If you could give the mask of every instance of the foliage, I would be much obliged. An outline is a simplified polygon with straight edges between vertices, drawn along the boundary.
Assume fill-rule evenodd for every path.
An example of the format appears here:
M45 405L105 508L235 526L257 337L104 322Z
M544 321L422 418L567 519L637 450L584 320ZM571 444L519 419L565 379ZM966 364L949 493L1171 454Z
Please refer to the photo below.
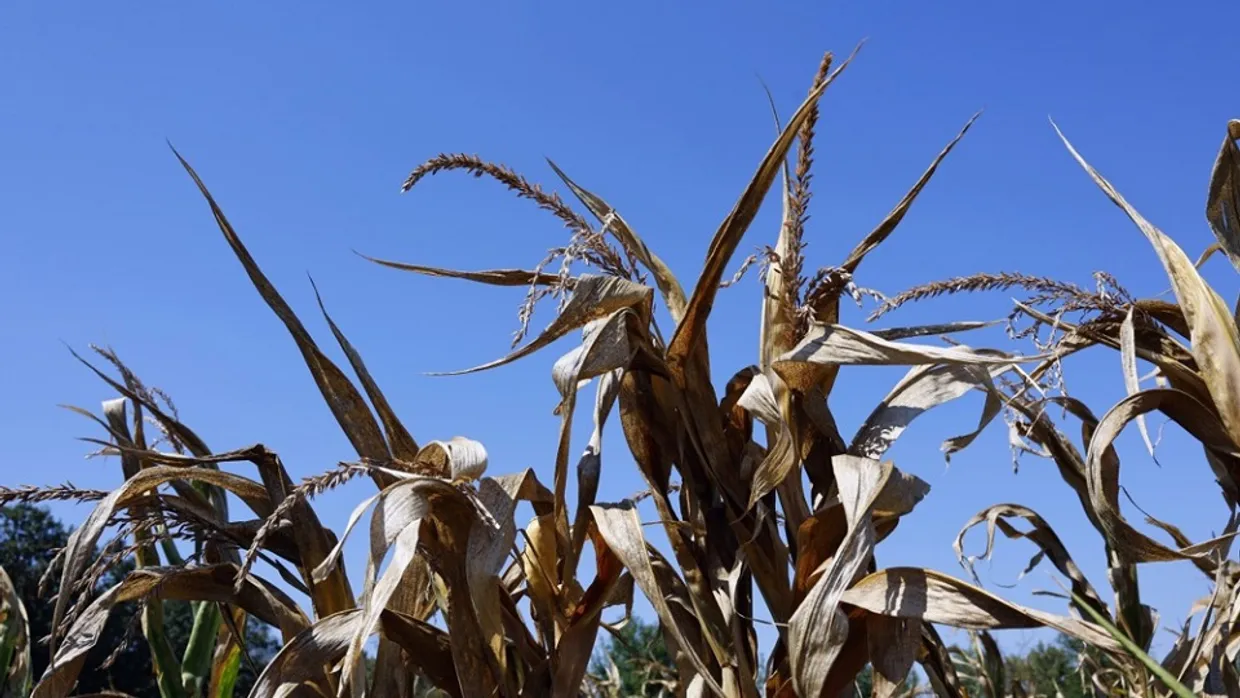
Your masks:
M676 675L675 665L663 635L657 624L647 622L635 616L620 628L614 631L611 637L599 650L591 663L591 678L623 696L645 696L674 695L674 686ZM613 665L614 672L619 678L618 685L610 685Z
M51 607L40 590L40 582L47 573L52 552L65 548L70 532L42 506L20 503L0 508L0 567L9 572L17 595L27 610L30 636L37 639L47 637L51 629ZM149 649L132 636L139 621L137 604L129 603L116 606L106 624L103 636L88 656L77 689L82 692L117 691L140 698L160 696L153 675ZM246 644L253 662L241 665L237 682L238 692L249 691L258 675L253 666L261 668L279 647L265 625L252 622L246 625ZM183 651L189 640L194 620L190 604L178 601L162 602L167 635L173 647ZM122 561L102 575L98 591L119 583L133 568L129 561ZM31 647L31 672L36 679L45 671L48 663L47 646L36 642Z
M143 630L163 696L231 695L240 655L232 629L250 616L279 628L284 643L250 693L257 698L289 694L406 695L423 679L451 696L572 696L581 692L605 609L630 607L636 589L652 604L675 673L674 694L737 697L837 696L850 689L868 664L875 697L898 695L917 662L937 694L957 698L968 692L936 624L980 631L972 679L996 697L1012 686L989 629L1049 627L1085 643L1094 684L1115 695L1164 695L1180 678L1194 690L1218 695L1237 685L1233 635L1240 576L1226 556L1238 517L1229 516L1223 537L1195 544L1168 523L1155 523L1175 544L1161 544L1133 527L1119 512L1116 437L1124 426L1160 409L1200 441L1232 512L1240 490L1240 334L1231 313L1176 244L1144 220L1087 164L1086 169L1152 243L1172 280L1177 302L1133 299L1113 278L1102 274L1098 293L1043 277L1007 274L955 279L910 290L879 306L877 317L936 294L1020 287L1034 293L1012 313L1013 335L1036 342L1033 355L967 347L952 337L988 324L963 322L862 331L841 324L841 301L878 295L856 281L861 265L897 228L940 165L974 122L971 118L889 213L837 264L806 274L805 243L819 97L842 72L827 54L803 103L792 113L708 246L702 270L689 290L614 207L551 166L586 214L511 170L468 155L440 155L414 170L404 189L449 170L494 179L563 221L570 240L530 269L460 271L375 259L389 268L528 290L519 312L518 344L539 301L558 300L556 320L505 357L462 372L495 370L580 330L582 342L554 363L559 425L554 462L533 470L493 477L483 445L466 437L416 442L320 299L320 308L355 380L330 359L262 271L194 169L181 160L254 287L288 331L357 458L294 486L278 455L260 445L217 452L183 422L163 392L147 387L112 351L98 350L110 371L83 360L116 394L95 418L102 453L119 457L124 483L109 493L58 488L9 490L4 498L64 497L96 502L94 510L66 544L51 618L54 663L34 689L40 698L70 694L114 607L139 601ZM1043 517L1014 503L992 506L967 523L956 548L967 571L964 532L985 523L990 555L995 531L1031 541L1072 585L1072 616L1018 606L961 579L919 567L877 567L875 549L930 491L926 482L883 459L891 445L920 413L976 391L986 395L979 427L943 443L948 454L967 447L987 424L1006 412L1019 448L1052 458L1105 543L1116 608L1107 607ZM713 384L707 322L739 244L778 179L784 217L762 259L758 354L720 389ZM1189 626L1162 667L1149 670L1154 613L1139 600L1138 564L1187 559L1216 583L1195 633ZM1064 359L1094 345L1119 349L1131 395L1100 418L1061 389ZM633 499L615 502L599 490L604 422L615 411L657 520L643 523ZM1212 175L1207 215L1225 254L1239 261L1237 121ZM339 536L322 525L310 504L314 495L358 476L370 477L379 492L360 504ZM906 365L909 373L883 397L835 394L838 374L872 365ZM368 565L351 579L340 560L343 542L372 506ZM191 640L180 654L170 640L160 599L196 603ZM579 393L593 383L593 434L573 469L569 452ZM73 593L127 558L137 567L95 598ZM759 596L779 633L764 662L753 624ZM855 408L875 405L851 439L839 433L831 404ZM1083 422L1082 450L1051 421L1052 405ZM1141 390L1137 360L1154 364L1167 387ZM671 556L648 544L647 523L662 528ZM374 671L365 671L363 647L378 632ZM309 600L305 608L274 583L274 576ZM223 492L230 492L248 511L234 517ZM194 555L182 561L173 540L192 542ZM533 520L515 521L518 502L531 505ZM946 347L914 339L947 337ZM580 565L589 543L593 565Z

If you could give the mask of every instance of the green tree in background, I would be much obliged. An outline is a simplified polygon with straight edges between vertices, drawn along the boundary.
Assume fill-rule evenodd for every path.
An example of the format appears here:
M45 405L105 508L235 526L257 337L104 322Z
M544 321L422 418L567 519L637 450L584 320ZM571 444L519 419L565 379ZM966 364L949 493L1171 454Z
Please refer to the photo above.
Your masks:
M0 508L0 564L8 573L27 610L32 641L32 666L35 678L41 676L49 661L47 645L43 641L51 632L52 607L51 598L39 596L38 585L56 551L65 546L70 531L44 508L28 504L17 504ZM147 645L139 632L126 633L138 623L136 604L125 604L115 608L106 624L103 637L89 653L77 687L77 693L91 693L109 690L122 692L140 698L159 698ZM193 624L193 615L189 602L164 602L166 631L177 653L183 652ZM278 649L278 641L264 624L250 618L245 631L247 648L259 671ZM247 695L256 678L255 670L243 661L235 695ZM100 580L100 589L115 585L133 568L131 564L113 568ZM110 667L100 666L116 651Z
M1014 656L1006 659L1006 671L1009 681L1018 681L1029 695L1056 696L1057 692L1065 698L1083 698L1090 694L1082 683L1078 670L1078 657L1083 647L1078 641L1062 636L1053 644L1040 642L1023 656Z
M659 625L634 616L602 648L592 661L591 674L605 678L609 672L608 660L616 666L620 677L619 696L658 696L670 693L662 682L676 677L676 670Z

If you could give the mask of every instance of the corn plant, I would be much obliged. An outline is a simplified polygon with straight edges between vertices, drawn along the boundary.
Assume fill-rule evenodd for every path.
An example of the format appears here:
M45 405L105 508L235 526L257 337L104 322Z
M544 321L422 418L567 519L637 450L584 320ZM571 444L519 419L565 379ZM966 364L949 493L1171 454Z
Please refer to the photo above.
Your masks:
M1123 653L1086 651L1081 660L1100 695L1236 695L1240 688L1236 667L1240 638L1236 633L1240 571L1227 555L1240 521L1236 515L1240 454L1240 340L1235 313L1198 271L1210 256L1221 251L1240 270L1240 121L1232 120L1214 165L1208 189L1206 218L1217 239L1194 264L1180 246L1141 215L1064 139L1069 151L1111 201L1121 208L1153 247L1169 279L1175 301L1134 298L1114 277L1100 272L1097 292L1052 279L1013 274L983 274L931 283L905 292L880 306L876 318L910 301L944 294L1021 287L1033 292L1011 313L1013 335L1030 338L1049 357L1016 381L990 391L990 418L1007 409L1014 449L1051 459L1106 546L1108 579L1114 595L1113 611L1082 572L1050 524L1036 512L1016 504L1000 504L980 512L965 525L955 544L961 563L971 571L977 556L965 556L962 543L967 530L985 524L987 539L981 558L991 555L996 529L1009 539L1027 539L1039 549L1029 568L1047 558L1070 583L1069 599L1079 615L1107 629L1124 647ZM1146 516L1146 521L1161 531L1169 542L1161 542L1131 524L1120 511L1119 456L1113 444L1123 429L1134 422L1150 457L1156 450L1145 416L1159 411L1197 440L1221 491L1221 535L1194 543L1175 525ZM1177 641L1161 663L1148 656L1157 621L1156 611L1141 602L1138 565L1174 561L1191 562L1212 584L1212 595L1196 604L1202 618L1179 629ZM1067 393L1062 379L1064 359L1097 345L1119 352L1127 397L1098 417L1087 405ZM970 661L990 696L1005 695L998 646L982 642ZM1080 423L1081 448L1052 419L1056 411ZM1141 377L1138 361L1153 365L1152 375Z
M841 302L865 294L854 278L868 255L891 236L942 162L974 122L971 118L887 215L839 263L808 274L804 256L818 100L852 60L835 67L826 55L803 102L791 115L710 241L702 268L689 290L614 207L551 165L584 212L507 168L467 155L438 155L412 171L405 191L431 175L456 170L496 180L561 220L571 232L570 241L531 269L463 271L381 260L381 265L429 275L525 289L519 344L538 301L554 299L560 312L550 324L507 356L463 372L496 370L578 331L582 341L553 365L559 421L555 461L522 473L491 475L484 445L463 436L419 442L393 411L356 349L319 303L353 379L328 356L267 278L197 173L181 159L260 296L285 326L357 457L295 486L277 455L261 445L217 452L183 422L161 392L147 388L113 353L103 352L119 378L85 361L120 397L104 404L103 451L120 457L126 481L98 501L63 553L51 644L55 660L33 691L40 698L68 695L112 605L143 602L143 625L165 696L228 696L243 650L238 629L251 618L276 626L286 643L262 673L251 695L409 695L416 682L428 681L450 696L576 696L591 689L585 673L607 609L630 609L636 590L651 602L676 667L665 688L675 696L839 696L868 663L874 670L874 696L892 697L918 662L940 696L966 695L936 624L976 630L1050 627L1115 656L1127 651L1104 623L1015 605L961 579L917 567L879 567L874 550L930 491L927 483L882 458L917 415L978 389L989 394L983 417L1025 404L1000 388L1014 376L1042 376L1071 343L1025 356L951 342L946 346L908 340L977 330L987 323L965 322L863 331L840 324ZM756 358L722 386L714 386L706 323L742 238L777 181L784 215L763 260ZM840 370L875 364L910 367L850 439L838 431L830 398L857 405L859 395L832 396ZM615 502L599 490L604 423L616 411L629 452L647 488L639 497ZM339 536L321 524L310 503L314 495L356 477L370 477L378 490L357 507ZM1108 508L1099 528L1116 539L1117 571L1158 556L1188 556L1217 574L1224 567L1192 551L1145 547ZM193 600L201 614L190 650L178 660L160 641L159 599ZM109 530L111 556L132 555L139 567L120 584L91 599L79 593L107 560L90 553ZM368 562L360 577L347 575L340 556L346 538L371 510ZM571 432L582 387L594 383L593 433L573 466ZM668 555L647 541L634 499L649 499L668 542ZM759 599L779 634L769 652L759 653L754 618ZM1142 356L1156 347L1203 382L1171 345L1154 344L1141 314ZM1118 614L1131 635L1146 626L1127 600ZM363 648L378 633L373 673L366 675ZM524 525L513 518L519 501L531 504L535 517ZM1125 421L1121 416L1096 427L1098 443ZM948 452L968 446L977 431L947 440ZM249 510L234 520L225 491ZM193 554L181 559L176 540L192 542ZM294 589L310 601L304 609L284 589ZM283 583L259 575L260 559ZM166 448L145 438L152 423ZM1088 458L1110 463L1106 445ZM1215 439L1215 457L1231 457Z

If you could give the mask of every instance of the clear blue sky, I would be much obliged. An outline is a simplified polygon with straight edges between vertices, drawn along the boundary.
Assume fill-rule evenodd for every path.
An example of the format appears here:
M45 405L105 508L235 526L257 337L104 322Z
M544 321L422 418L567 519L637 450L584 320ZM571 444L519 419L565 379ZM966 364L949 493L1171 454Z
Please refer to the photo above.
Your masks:
M5 484L73 482L83 487L111 487L120 479L116 463L81 460L92 425L55 407L58 402L93 407L111 395L62 348L110 343L147 381L172 393L185 419L218 451L261 441L281 453L295 480L353 456L320 399L290 339L250 286L164 141L171 139L206 180L264 269L335 357L305 274L313 273L329 306L419 441L466 434L487 444L493 473L533 467L548 479L558 425L550 367L566 344L490 374L448 379L421 374L477 364L505 352L521 293L416 277L371 266L349 250L427 264L472 268L530 266L566 237L559 223L491 183L445 174L401 197L397 187L413 165L441 151L476 152L551 184L546 155L616 206L690 286L709 240L768 146L774 132L757 75L769 84L785 116L799 104L823 50L845 54L864 36L869 44L824 100L807 255L812 266L834 264L883 216L972 112L987 111L930 185L894 238L863 265L860 283L891 293L926 280L984 270L1050 274L1088 285L1091 271L1104 267L1142 295L1167 287L1152 250L1070 159L1047 123L1049 114L1136 206L1194 255L1212 241L1202 214L1207 176L1227 118L1240 116L1240 101L1223 84L1235 53L1217 34L1229 3L1080 3L853 3L768 3L217 3L178 7L10 2L0 12L0 233L0 305L1 479ZM1051 464L1028 458L1014 476L1001 424L945 469L937 443L971 428L981 403L975 396L916 423L892 453L897 465L930 481L932 494L879 552L880 564L922 564L960 574L949 545L964 519L989 504L1013 500L1034 507L1055 525L1097 586L1106 586L1100 545ZM1169 427L1159 469L1126 433L1124 482L1144 506L1200 538L1223 525L1225 511L1199 454ZM722 293L710 326L715 369L722 379L756 359L757 275ZM1173 626L1206 586L1194 569L1143 567L1147 597ZM831 403L846 433L852 431L901 371L847 371ZM1076 363L1068 384L1100 412L1123 393L1117 355L1101 351ZM1006 314L1009 298L997 295L937 302L890 316L891 324ZM613 427L605 449L604 496L618 500L641 487ZM1012 542L983 573L987 581L1012 583L1032 549ZM367 490L359 485L323 500L321 517L338 527ZM742 243L742 254L775 240L778 206L770 205ZM1062 609L1029 591L1054 585L1039 571L1007 594L1020 601ZM1208 268L1230 296L1234 278L1220 258ZM85 511L61 506L56 511L75 524Z

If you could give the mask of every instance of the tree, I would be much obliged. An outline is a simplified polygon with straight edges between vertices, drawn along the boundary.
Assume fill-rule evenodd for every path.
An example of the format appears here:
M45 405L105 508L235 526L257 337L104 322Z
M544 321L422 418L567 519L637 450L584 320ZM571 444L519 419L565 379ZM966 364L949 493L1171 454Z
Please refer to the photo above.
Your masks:
M1006 661L1006 672L1010 681L1019 681L1029 696L1056 696L1058 692L1065 698L1083 698L1088 694L1078 672L1078 657L1081 648L1079 642L1074 642L1069 638L1062 636L1053 645L1040 642L1023 656L1013 656Z
M659 625L645 621L634 616L608 641L592 661L591 673L597 676L608 676L609 660L616 666L620 677L619 696L658 696L664 693L662 681L674 680L677 674L676 668Z
M52 605L49 598L40 596L38 587L56 550L66 546L69 531L44 508L28 504L0 507L0 564L8 573L27 610L32 643L32 669L36 678L42 675L49 661L48 647L44 639L51 633ZM77 686L79 694L111 690L119 691L141 698L159 698L148 648L138 631L137 605L125 603L113 609L101 639L89 652ZM164 602L165 630L175 651L183 653L193 622L193 612L189 602ZM251 619L245 626L246 645L258 670L277 652L279 643L264 624ZM130 561L110 569L101 579L98 591L120 582L133 567ZM254 668L243 662L236 689L236 695L246 695L257 677ZM110 666L103 666L114 652Z

